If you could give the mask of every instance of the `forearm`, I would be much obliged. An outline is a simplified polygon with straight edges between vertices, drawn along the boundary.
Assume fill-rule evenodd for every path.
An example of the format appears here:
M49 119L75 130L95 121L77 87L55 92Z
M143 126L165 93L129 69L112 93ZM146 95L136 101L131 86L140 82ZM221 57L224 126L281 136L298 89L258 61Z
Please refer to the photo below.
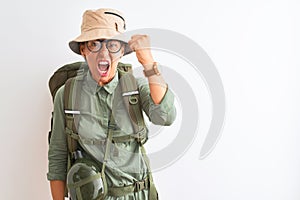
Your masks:
M162 75L159 71L159 74L155 74L148 77L147 76L150 90L150 94L152 99L155 104L160 104L160 103L165 95L165 94L167 90L167 85L164 80ZM155 63L156 66L157 64L152 60L154 59L151 59L147 61L147 64L143 64L144 69L145 71L152 70Z
M50 184L52 197L53 200L64 200L65 190L65 181L57 180L53 180L49 182L51 183Z
M165 95L165 94L167 90L167 86L162 76L160 75L154 75L149 77L148 78L149 86L150 90L150 94L152 99L155 104L160 104L160 103Z

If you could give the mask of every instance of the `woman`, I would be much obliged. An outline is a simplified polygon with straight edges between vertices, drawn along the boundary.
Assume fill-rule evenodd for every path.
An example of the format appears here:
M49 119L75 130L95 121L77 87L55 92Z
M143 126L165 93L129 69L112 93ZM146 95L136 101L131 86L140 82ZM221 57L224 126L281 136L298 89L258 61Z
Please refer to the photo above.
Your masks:
M137 79L142 109L153 123L161 125L169 125L174 121L176 114L174 103L174 97L164 81L150 50L150 38L146 35L133 35L129 41L124 41L121 37L126 28L124 17L119 11L112 9L100 9L96 10L87 10L83 15L81 30L81 35L68 44L72 51L83 56L88 67L88 71L84 77L80 99L81 112L79 122L77 127L78 131L80 148L84 155L93 159L102 164L107 152L106 143L91 144L87 139L107 139L110 129L113 125L112 136L133 134L130 117L124 112L126 108L118 109L114 99L117 95L119 76L117 67L122 56L135 52L137 58L144 68L145 79ZM152 179L147 159L143 155L143 149L137 140L120 142L113 144L115 151L109 155L105 170L105 182L108 188L105 192L105 199L157 199L156 191L153 184L148 182ZM57 91L54 101L53 129L48 153L49 165L48 179L50 183L53 200L60 200L64 199L65 190L68 171L68 149L67 137L65 133L64 92L64 86ZM84 200L84 195L92 191L78 190ZM74 195L72 199L79 198Z

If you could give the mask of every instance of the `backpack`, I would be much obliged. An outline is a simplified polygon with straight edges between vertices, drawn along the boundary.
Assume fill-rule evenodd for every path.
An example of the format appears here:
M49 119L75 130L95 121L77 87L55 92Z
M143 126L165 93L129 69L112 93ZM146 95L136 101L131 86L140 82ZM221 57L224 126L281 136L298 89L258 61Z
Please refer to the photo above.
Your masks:
M120 63L119 61L117 68L119 75L119 79L121 86L121 91L124 103L132 123L134 134L124 136L114 137L110 131L108 134L107 139L113 142L125 142L131 140L135 140L140 144L142 153L147 166L149 170L147 181L150 183L141 183L144 185L135 184L129 189L127 185L126 191L136 191L136 187L140 189L147 185L149 189L149 199L152 200L158 199L157 193L150 170L149 162L143 144L148 140L147 129L143 117L139 97L139 93L137 84L132 72L132 66L129 64ZM65 85L64 98L65 121L68 147L68 170L70 169L73 163L73 153L77 150L79 137L76 128L76 116L80 112L76 110L76 106L78 106L78 102L76 102L79 98L82 80L88 70L88 65L84 62L74 62L63 66L56 70L49 80L49 87L53 102L57 91L61 86ZM104 186L106 191L111 195L126 195L122 191L114 189L107 189L105 174L105 162L103 162L101 172L103 181L105 182ZM53 115L51 118L51 128L48 135L48 143L50 143L53 123ZM104 157L104 161L108 155L109 143L111 142L106 142L106 151Z

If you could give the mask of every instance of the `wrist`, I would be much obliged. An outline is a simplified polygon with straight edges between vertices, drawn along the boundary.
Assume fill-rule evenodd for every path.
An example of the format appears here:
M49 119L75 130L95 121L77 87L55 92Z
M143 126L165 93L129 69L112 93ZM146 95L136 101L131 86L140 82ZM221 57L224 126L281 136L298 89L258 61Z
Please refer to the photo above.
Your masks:
M155 62L152 56L153 55L150 55L146 56L138 57L141 59L138 59L139 61L143 66L143 67L148 69L152 68L153 63Z
M144 70L148 70L152 69L155 62L153 61L154 62L145 63L147 64L142 64L144 68Z
M144 69L147 70L152 69L153 65L155 62L156 61L152 60L150 61L149 61L141 63Z

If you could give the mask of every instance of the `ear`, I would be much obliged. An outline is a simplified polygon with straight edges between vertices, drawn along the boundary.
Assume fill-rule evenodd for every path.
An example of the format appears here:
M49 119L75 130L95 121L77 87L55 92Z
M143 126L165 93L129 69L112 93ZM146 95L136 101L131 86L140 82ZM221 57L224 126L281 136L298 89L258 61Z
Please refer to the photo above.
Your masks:
M123 57L125 52L125 45L123 45L120 51L121 55L120 57Z
M80 43L79 45L79 49L82 56L85 57L84 50L85 47L83 43Z

